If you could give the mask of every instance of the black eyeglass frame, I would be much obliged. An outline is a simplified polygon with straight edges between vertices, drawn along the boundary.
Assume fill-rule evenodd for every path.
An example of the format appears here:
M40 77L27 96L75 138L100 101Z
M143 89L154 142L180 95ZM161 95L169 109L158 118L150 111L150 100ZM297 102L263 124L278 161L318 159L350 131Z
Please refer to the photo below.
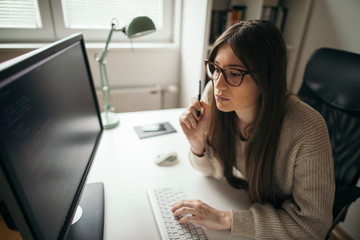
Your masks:
M220 76L220 74L219 73L218 78L214 79L214 78L210 76L209 71L210 71L208 65L208 64L212 64L216 66L220 71L224 77L226 83L231 86L235 87L239 87L242 83L244 79L245 75L247 75L251 73L247 70L242 70L235 68L230 67L228 68L223 68L217 64L207 59L204 59L205 69L206 67L206 72L209 78L214 81L218 80ZM230 69L235 70L239 72L240 72L241 76L241 80L240 80L239 84L235 85L228 82L227 76L224 71Z

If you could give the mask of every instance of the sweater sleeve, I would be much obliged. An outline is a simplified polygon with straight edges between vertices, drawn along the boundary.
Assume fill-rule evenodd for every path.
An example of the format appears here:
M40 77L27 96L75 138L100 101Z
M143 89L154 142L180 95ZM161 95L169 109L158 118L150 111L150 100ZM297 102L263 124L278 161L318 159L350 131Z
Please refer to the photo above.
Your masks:
M214 156L212 148L207 145L206 145L204 154L202 156L198 156L194 154L190 149L189 152L189 158L190 162L194 169L198 170L206 176L211 177L213 177L217 179L221 179L224 175L223 172L223 168L218 159Z

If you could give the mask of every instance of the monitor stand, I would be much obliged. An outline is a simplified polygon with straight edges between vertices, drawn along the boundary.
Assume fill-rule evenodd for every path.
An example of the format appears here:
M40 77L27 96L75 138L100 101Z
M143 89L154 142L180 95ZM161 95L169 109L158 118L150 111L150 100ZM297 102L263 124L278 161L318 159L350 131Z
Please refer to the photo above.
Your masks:
M69 240L78 240L82 239L93 240L103 240L104 220L104 190L103 183L92 183L90 184L86 184L80 201L79 206L81 206L80 211L82 211L82 214L78 221L73 222L72 226L70 228L67 238ZM75 213L75 218L77 217Z

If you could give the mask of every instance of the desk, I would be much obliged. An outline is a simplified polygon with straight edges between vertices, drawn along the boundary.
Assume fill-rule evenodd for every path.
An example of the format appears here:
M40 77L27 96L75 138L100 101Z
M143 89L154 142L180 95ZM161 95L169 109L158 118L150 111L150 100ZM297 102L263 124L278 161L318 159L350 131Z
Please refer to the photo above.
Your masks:
M237 190L233 188L223 180L204 177L201 173L193 169L188 159L189 144L179 125L178 118L184 109L172 109L168 110L146 111L141 112L123 113L118 114L120 125L116 128L109 130L105 130L88 177L88 182L104 182L105 200L104 240L112 239L139 240L147 239L151 240L160 238L147 195L146 189L150 186L171 186L175 185L183 187L188 199L199 199L220 210L239 209L247 209L250 205L249 198L243 190ZM134 126L158 123L167 121L177 130L177 132L145 139L139 139L134 130ZM171 149L178 153L179 162L172 166L162 167L154 164L153 157L160 153ZM230 231L215 231L204 229L209 239L248 239L244 237L235 238L230 236Z

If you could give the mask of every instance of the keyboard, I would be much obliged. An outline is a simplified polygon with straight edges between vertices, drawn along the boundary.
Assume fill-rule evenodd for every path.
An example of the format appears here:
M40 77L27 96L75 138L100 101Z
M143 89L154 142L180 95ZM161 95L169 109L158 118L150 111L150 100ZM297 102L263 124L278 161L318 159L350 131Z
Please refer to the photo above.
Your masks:
M182 189L178 187L153 187L148 189L148 196L159 231L162 239L165 240L186 240L190 239L201 240L206 240L207 238L201 226L197 224L190 223L186 223L180 224L177 218L173 217L173 213L171 210L172 204L176 202L184 199L185 195Z

